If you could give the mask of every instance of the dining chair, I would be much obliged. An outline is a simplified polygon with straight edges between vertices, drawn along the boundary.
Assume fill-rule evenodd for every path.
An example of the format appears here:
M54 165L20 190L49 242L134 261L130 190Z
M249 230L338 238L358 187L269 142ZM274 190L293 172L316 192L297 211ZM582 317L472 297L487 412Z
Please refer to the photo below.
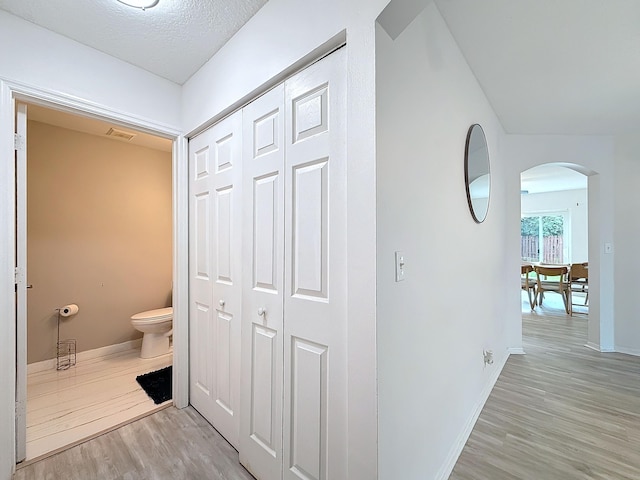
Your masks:
M558 293L562 296L565 307L566 313L570 315L572 302L571 297L571 284L568 277L569 270L567 266L535 266L534 270L537 276L537 285L536 292L537 304L541 306L542 304L545 292L551 292Z
M536 280L529 276L534 270L533 265L521 265L521 289L527 291L530 305L533 311L535 306L536 292Z
M572 292L581 293L585 293L585 298L584 303L585 307L588 303L588 278L589 274L588 267L588 261L583 263L575 263L570 266L570 273L569 273Z

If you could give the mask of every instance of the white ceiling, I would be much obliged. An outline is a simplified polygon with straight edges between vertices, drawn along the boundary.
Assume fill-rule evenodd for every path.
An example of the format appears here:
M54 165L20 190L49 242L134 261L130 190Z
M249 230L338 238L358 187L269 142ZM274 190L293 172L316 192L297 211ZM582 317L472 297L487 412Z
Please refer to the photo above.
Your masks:
M521 191L530 194L579 189L586 189L588 180L587 176L569 168L555 165L541 165L522 172L521 177Z
M640 130L640 0L434 0L507 132L522 134L609 134L632 133ZM0 0L0 8L176 82L182 84L226 42L268 0L163 0L155 7L144 11L127 7L115 0ZM433 0L392 0L407 12L403 25Z
M613 134L637 132L640 128L640 0L434 0L507 133L523 134Z
M0 8L24 19L147 70L181 85L222 47L268 0L160 0L158 5L145 11L129 7L115 0L0 0Z

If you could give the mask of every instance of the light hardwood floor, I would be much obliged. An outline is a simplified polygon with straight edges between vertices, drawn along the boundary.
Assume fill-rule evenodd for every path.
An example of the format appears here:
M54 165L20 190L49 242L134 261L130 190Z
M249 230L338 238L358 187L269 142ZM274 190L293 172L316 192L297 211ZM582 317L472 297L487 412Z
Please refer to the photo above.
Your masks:
M527 355L510 357L451 475L449 480L571 480L576 479L640 480L640 359L622 354L602 354L585 348L587 315L566 316L562 305L549 296L544 306L533 313L523 306L524 345ZM65 479L159 479L204 479L249 480L253 478L239 465L237 453L193 408L178 410L171 407L162 411L49 458L18 470L14 480Z
M504 368L451 475L449 480L562 480L585 479L640 480L640 359L629 355L597 352L585 347L588 317L584 315L567 316L558 295L548 295L544 306L532 313L526 300L523 304L523 337L526 356L512 355ZM574 307L578 311L585 311L584 307Z
M14 476L14 480L190 480L253 480L252 476L239 464L237 452L191 407L181 410L171 407L161 411L41 461L19 469Z
M54 368L27 375L27 427L26 462L32 461L117 427L170 405L171 401L156 406L136 381L137 376L172 364L172 354L149 359L140 359L138 349L133 349L85 360L78 360L77 365L66 370L58 371Z

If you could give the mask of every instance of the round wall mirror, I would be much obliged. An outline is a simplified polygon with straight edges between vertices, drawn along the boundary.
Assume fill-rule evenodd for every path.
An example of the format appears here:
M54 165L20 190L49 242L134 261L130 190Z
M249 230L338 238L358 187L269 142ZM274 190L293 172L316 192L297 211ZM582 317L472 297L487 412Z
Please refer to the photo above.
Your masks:
M488 211L490 191L490 169L489 154L485 136L482 128L479 124L474 124L469 128L466 140L465 153L465 183L468 202L473 219L478 223L484 222Z

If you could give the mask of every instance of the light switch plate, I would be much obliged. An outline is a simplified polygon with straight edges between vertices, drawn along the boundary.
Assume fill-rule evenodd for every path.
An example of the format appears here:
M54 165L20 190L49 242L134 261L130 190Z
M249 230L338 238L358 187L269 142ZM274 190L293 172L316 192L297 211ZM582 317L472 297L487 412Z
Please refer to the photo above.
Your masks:
M604 243L604 253L607 254L612 254L613 252L613 244L611 243Z
M395 251L395 281L397 282L404 281L405 277L405 260L404 255L402 251Z

